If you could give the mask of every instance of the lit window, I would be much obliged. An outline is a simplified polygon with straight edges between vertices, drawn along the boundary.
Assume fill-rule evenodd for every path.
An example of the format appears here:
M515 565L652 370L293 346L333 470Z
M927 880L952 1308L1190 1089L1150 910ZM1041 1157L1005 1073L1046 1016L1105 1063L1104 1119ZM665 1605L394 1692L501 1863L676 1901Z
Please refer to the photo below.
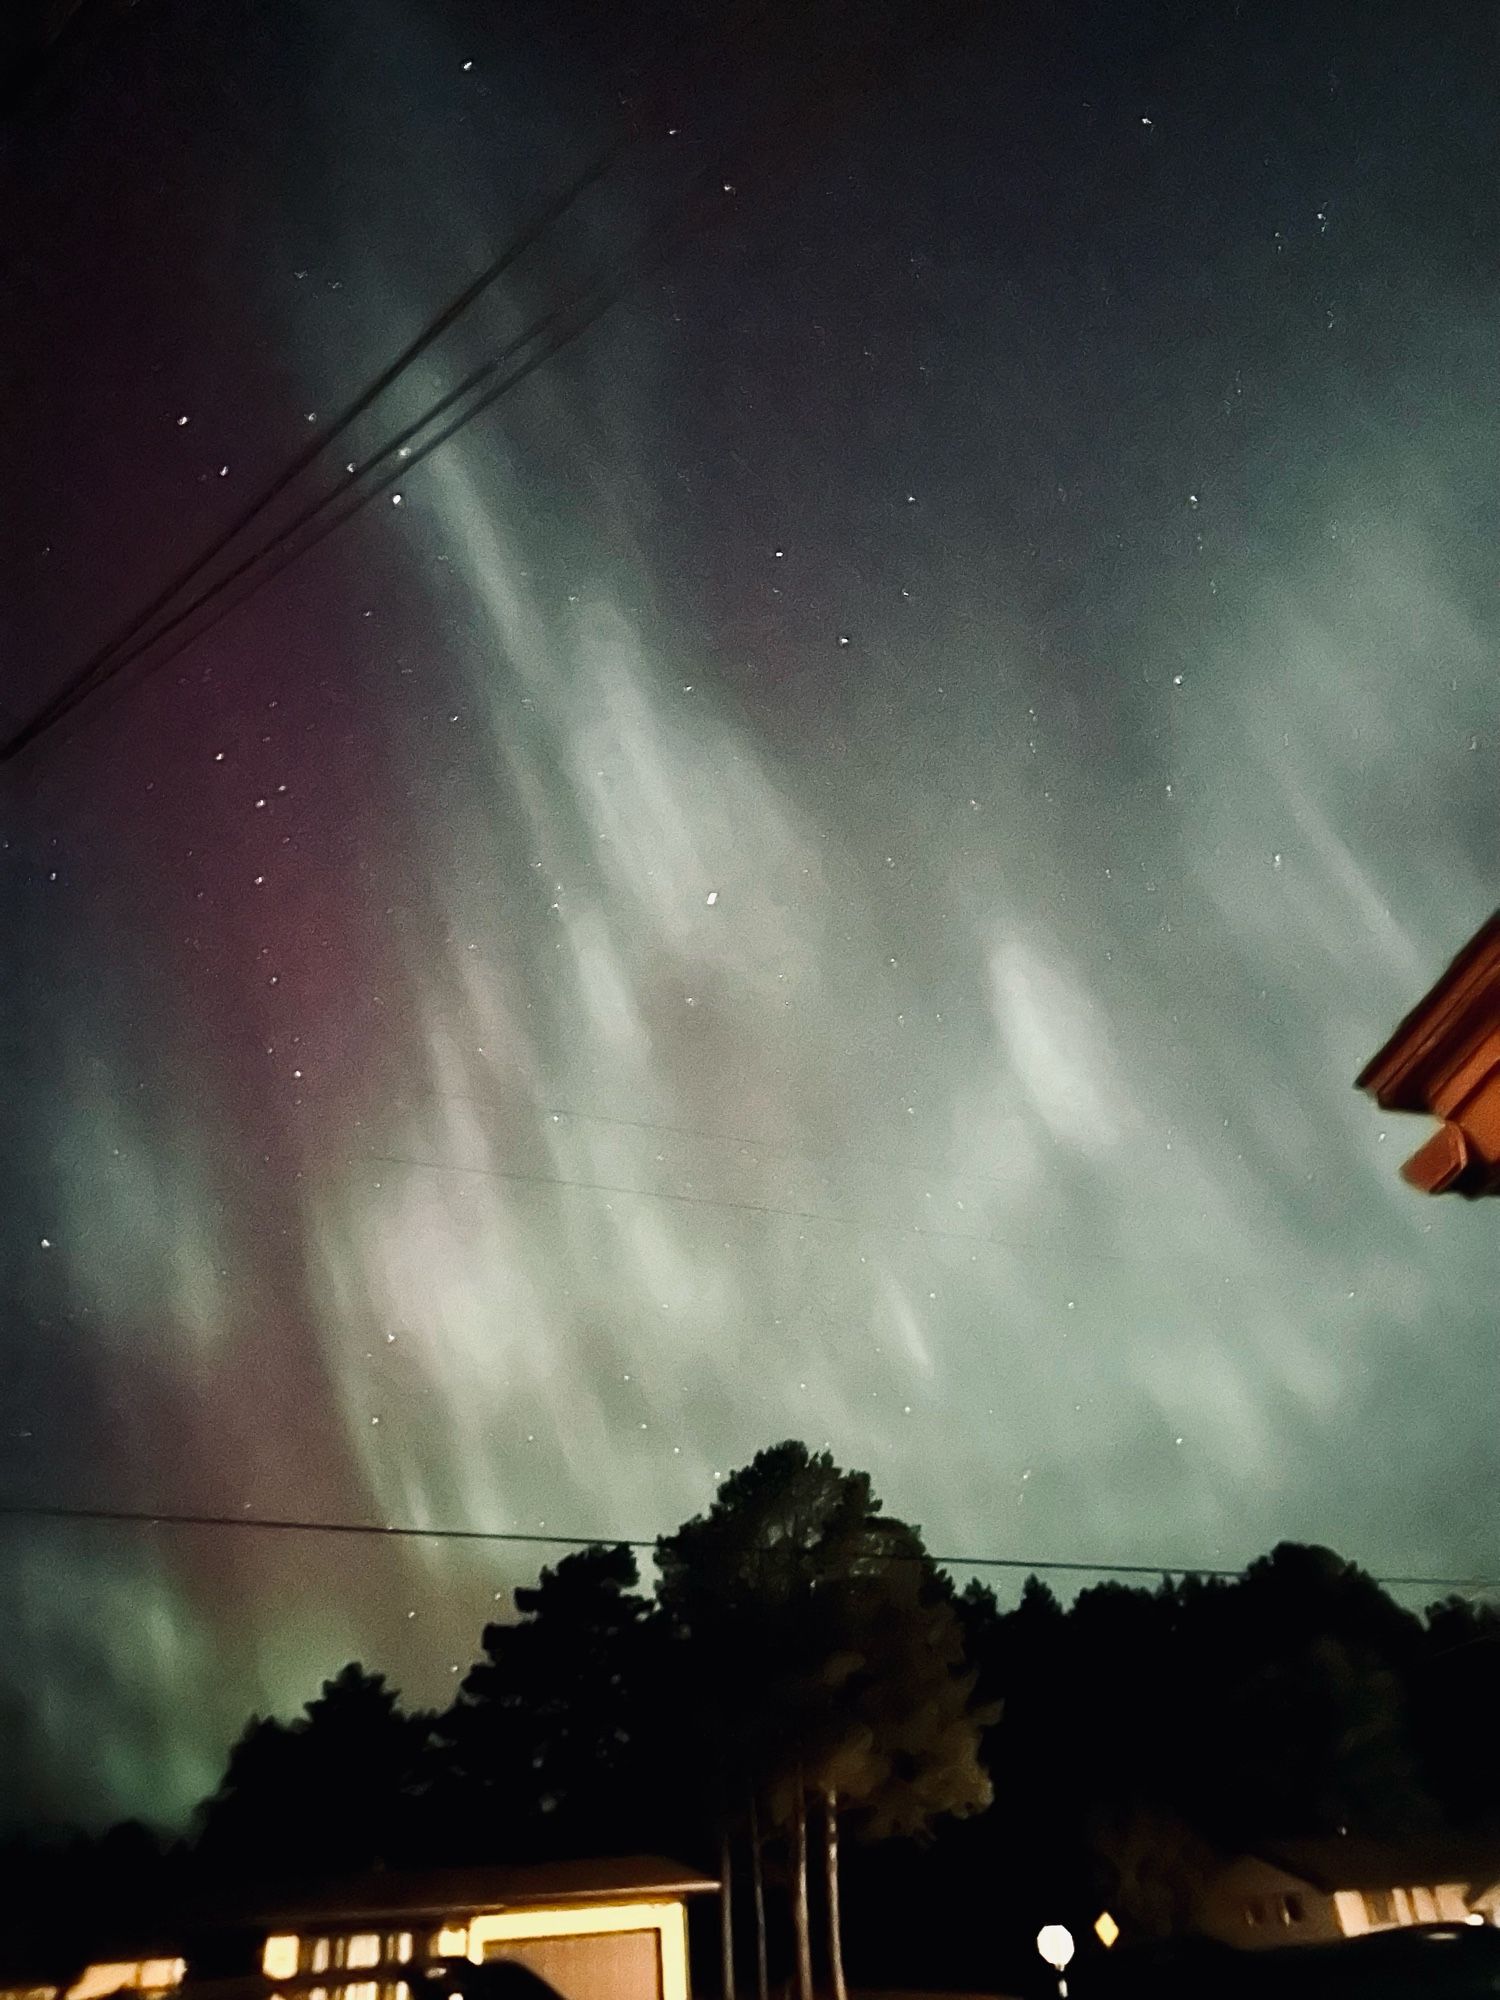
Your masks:
M307 1969L315 1973L321 1973L327 1971L330 1965L330 1942L325 1936L314 1940Z
M409 1933L398 1933L391 1939L391 1955L399 1963L408 1963L413 1955L413 1935Z
M294 1977L299 1968L299 1939L294 1935L282 1935L268 1936L263 1951L263 1970L268 1979L284 1979Z
M68 1991L68 2000L101 2000L106 1996L134 1986L137 1969L135 1963L104 1962L88 1965L78 1979Z
M140 1961L102 1962L89 1965L68 1991L68 2000L106 2000L108 1996L124 1991L159 1993L171 1992L181 1985L186 1973L185 1961L180 1958L162 1958Z
M379 2000L379 1988L375 1981L352 1983L340 1989L341 2000Z
M1395 1892L1389 1889L1365 1891L1364 1898L1366 1913L1369 1923L1376 1926L1390 1925L1396 1921Z
M445 1926L437 1935L435 1951L438 1957L459 1957L468 1955L468 1926L458 1926Z
M381 1941L378 1934L356 1934L348 1938L346 1954L342 1962L348 1967L357 1969L373 1967L380 1962L381 1950Z

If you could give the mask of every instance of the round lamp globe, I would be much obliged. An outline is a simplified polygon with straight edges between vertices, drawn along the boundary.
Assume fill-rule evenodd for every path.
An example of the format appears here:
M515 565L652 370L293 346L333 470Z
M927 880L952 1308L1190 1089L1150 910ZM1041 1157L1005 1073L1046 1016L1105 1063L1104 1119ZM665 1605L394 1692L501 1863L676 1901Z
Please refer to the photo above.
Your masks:
M1067 1928L1061 1925L1051 1924L1043 1927L1037 1935L1036 1944L1040 1957L1058 1972L1064 1971L1074 1955L1074 1940Z

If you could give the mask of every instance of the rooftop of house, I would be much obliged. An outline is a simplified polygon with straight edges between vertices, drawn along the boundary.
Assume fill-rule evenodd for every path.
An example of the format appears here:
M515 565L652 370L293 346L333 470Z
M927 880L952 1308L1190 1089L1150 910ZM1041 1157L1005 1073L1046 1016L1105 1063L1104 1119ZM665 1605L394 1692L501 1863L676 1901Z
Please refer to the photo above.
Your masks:
M1374 1890L1458 1884L1477 1894L1500 1881L1500 1840L1480 1841L1447 1834L1398 1843L1343 1837L1288 1840L1259 1848L1259 1857L1327 1894L1340 1890Z
M1356 1078L1356 1087L1372 1095L1384 1110L1426 1112L1432 1082L1476 1042L1483 1033L1500 1027L1500 915L1498 911L1469 941Z
M657 1856L625 1856L521 1866L475 1867L414 1872L375 1870L347 1880L289 1891L262 1893L251 1899L249 1912L265 1927L382 1919L458 1916L473 1912L558 1905L670 1899L714 1891L718 1886L716 1879Z
M668 1900L716 1891L717 1880L661 1856L635 1855L528 1865L505 1865L412 1871L377 1869L347 1879L304 1885L253 1883L166 1910L142 1910L128 1928L81 1942L69 1925L46 1924L23 1938L12 1923L0 1941L0 1990L72 1983L85 1963L120 1962L185 1955L189 1963L227 1976L250 1972L259 1963L259 1940L269 1933L344 1927L411 1928L501 1910Z

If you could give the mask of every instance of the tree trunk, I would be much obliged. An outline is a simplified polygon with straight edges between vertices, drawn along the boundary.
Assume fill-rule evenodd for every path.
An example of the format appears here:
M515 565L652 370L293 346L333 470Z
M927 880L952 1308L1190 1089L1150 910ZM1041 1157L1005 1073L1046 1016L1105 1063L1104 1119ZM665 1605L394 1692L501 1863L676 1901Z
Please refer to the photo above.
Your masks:
M808 1848L805 1794L801 1774L799 1770L794 1805L793 1830L793 1911L796 1946L797 2000L814 2000L808 1901Z
M824 1815L826 1892L829 1964L833 1988L833 2000L848 2000L843 1960L839 1884L839 1846L837 1798L833 1787L828 1787L823 1795Z
M751 1846L752 1878L756 1931L757 2000L769 2000L768 1956L763 1842L760 1827L758 1800L752 1787L749 1802L749 1819Z
M720 1886L719 1891L721 1946L721 1984L722 2000L735 2000L735 1969L733 1907L733 1864L730 1828L726 1817L720 1825Z

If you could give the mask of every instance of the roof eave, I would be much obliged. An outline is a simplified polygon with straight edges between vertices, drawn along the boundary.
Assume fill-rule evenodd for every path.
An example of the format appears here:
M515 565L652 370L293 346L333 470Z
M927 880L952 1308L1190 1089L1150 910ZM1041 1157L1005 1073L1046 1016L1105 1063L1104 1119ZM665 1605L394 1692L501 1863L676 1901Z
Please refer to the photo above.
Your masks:
M1373 1096L1383 1110L1420 1112L1429 1109L1425 1085L1433 1070L1461 1047L1476 1013L1492 1020L1500 1014L1500 915L1497 911L1468 942L1420 1002L1402 1020L1393 1034L1356 1077L1356 1088Z

